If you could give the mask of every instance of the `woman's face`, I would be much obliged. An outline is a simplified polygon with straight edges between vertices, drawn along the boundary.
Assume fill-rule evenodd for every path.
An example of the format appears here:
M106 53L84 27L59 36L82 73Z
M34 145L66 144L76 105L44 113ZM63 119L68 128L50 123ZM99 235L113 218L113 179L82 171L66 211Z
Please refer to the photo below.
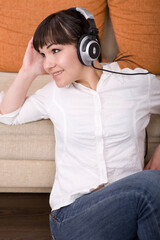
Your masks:
M86 66L80 63L80 62L77 55L77 50L75 46L73 45L65 45L49 44L44 46L44 47L39 49L40 53L44 58L43 66L44 66L45 71L49 73L55 81L58 87L65 87L66 85L75 81L80 81L84 79Z

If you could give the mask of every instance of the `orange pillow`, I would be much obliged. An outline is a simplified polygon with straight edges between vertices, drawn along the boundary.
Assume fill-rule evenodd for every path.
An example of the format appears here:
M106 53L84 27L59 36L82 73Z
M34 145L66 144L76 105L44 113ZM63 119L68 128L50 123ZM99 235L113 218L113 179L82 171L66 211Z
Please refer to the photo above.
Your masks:
M127 59L133 62L120 61L119 64L121 68L128 67L132 68L141 67L147 69L151 72L155 74L160 74L160 0L129 0L125 1L119 0L108 0L109 11L114 30L117 43L119 48L119 52L118 57L122 56L131 55Z
M1 16L0 23L0 71L9 72L17 72L20 68L22 64L24 54L29 40L32 36L38 24L46 17L50 14L54 12L72 7L83 7L91 11L95 17L95 21L100 32L100 37L101 37L103 29L104 24L106 4L106 0L58 0L21 0L7 0L1 1L0 16Z

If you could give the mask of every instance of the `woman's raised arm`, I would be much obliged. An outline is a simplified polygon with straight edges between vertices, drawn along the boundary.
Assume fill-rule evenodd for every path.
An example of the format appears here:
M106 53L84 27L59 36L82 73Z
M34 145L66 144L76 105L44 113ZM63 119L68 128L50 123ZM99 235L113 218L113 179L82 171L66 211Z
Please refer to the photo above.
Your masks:
M17 76L9 88L4 97L0 106L0 113L2 114L6 114L14 111L23 105L24 102L29 88L34 79L39 75L44 73L45 72L43 66L43 57L37 52L36 51L33 46L33 39L31 39L28 44L28 46L25 53L22 66L17 75Z

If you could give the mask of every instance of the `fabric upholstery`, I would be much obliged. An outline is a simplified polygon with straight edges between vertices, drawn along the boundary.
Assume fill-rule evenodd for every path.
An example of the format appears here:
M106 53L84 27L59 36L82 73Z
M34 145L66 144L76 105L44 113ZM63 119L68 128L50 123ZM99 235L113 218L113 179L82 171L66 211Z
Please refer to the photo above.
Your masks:
M146 69L155 74L160 74L160 0L147 1L149 0L129 0L125 1L117 0L108 0L109 12L113 26L115 36L119 50L118 58L129 55L128 62L124 61L120 61L120 67L123 68L128 67L132 68L141 67Z

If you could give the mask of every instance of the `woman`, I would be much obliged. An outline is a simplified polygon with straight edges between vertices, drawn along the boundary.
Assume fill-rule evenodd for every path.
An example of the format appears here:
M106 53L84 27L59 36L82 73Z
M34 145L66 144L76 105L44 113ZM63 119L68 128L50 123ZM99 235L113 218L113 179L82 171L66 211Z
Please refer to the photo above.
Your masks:
M20 124L41 119L50 118L55 127L56 149L56 175L50 198L50 203L52 210L50 217L50 226L53 239L60 240L101 240L105 239L116 240L131 240L137 238L145 240L160 240L160 171L160 147L157 148L153 157L147 166L146 171L142 171L144 167L144 147L145 129L149 121L150 113L160 113L160 81L153 75L142 69L120 69L117 62L102 65L98 60L99 54L99 43L97 37L98 32L96 28L91 14L86 10L77 8L58 12L47 17L38 27L33 38L28 45L22 66L15 80L4 96L0 108L0 122L8 124ZM53 78L51 82L31 96L26 98L27 92L35 77L45 72L49 73Z

